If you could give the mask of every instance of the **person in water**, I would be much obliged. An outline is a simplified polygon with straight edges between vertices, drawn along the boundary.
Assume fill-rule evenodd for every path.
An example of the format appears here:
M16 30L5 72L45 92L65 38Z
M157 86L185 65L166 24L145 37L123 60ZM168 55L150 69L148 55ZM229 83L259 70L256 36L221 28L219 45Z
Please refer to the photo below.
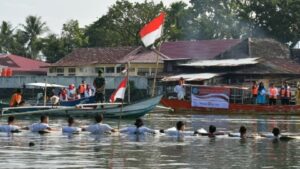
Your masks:
M93 134L103 134L112 132L116 132L117 130L113 128L109 125L108 124L104 124L102 123L103 119L103 115L101 114L95 117L96 124L91 125L86 128L82 128L83 131L87 131Z
M247 130L245 126L241 126L239 130L239 131L238 135L237 133L229 133L228 136L231 137L238 137L243 138L241 139L247 138L247 134L246 136Z
M5 125L1 125L0 128L0 132L12 133L19 132L20 132L21 127L20 129L20 127L15 125L15 117L13 116L9 116L7 120L7 123L9 124Z
M121 133L134 134L144 134L148 133L155 134L155 130L145 127L144 124L143 120L140 118L138 118L134 124L134 126L124 128L120 130Z
M79 127L75 127L74 125L75 121L73 117L69 117L67 121L68 121L68 126L66 126L62 127L62 132L65 133L71 134L75 134L79 133L82 129Z
M165 130L160 130L160 133L164 133L169 136L175 136L180 137L189 136L193 136L197 134L195 130L195 132L187 131L185 131L186 125L183 121L178 121L176 124L175 130L174 128L173 128Z
M280 136L280 129L276 127L275 128L274 127L272 131L274 138L279 138Z
M46 133L50 132L50 131L54 129L50 128L48 122L49 124L49 117L45 115L43 115L40 117L40 121L39 123L35 123L31 125L30 126L25 128L26 129L28 129L33 132Z

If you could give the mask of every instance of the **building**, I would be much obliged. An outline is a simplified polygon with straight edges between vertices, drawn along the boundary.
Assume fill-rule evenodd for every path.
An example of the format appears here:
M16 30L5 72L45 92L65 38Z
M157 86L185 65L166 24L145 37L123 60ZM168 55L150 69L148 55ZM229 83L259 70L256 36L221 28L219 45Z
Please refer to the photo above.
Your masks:
M164 56L158 52L154 51L141 47L115 47L113 48L83 48L75 49L69 54L55 63L50 65L48 71L48 76L95 76L100 69L103 71L105 76L119 76L124 69L129 65L129 72L131 76L145 76L151 75L155 72L156 66L157 56L158 58L158 72L163 72L163 62Z
M12 74L13 76L18 75L18 76L39 75L46 75L47 73L47 68L44 68L50 64L44 62L27 58L11 54L0 54L0 71L2 71L4 67L4 69L8 69L12 70Z
M165 70L166 75L170 74L177 75L176 77L184 76L187 74L196 74L193 79L197 79L203 83L210 84L228 84L241 85L248 84L254 80L265 82L266 87L270 83L275 83L276 85L280 85L282 81L288 80L294 84L300 79L300 64L291 56L289 47L272 39L261 39L250 38L242 40L211 40L183 42L172 42L163 44L161 52L170 59L164 60ZM176 78L164 77L166 81ZM215 76L207 76L206 73L210 73ZM200 76L210 77L206 78Z

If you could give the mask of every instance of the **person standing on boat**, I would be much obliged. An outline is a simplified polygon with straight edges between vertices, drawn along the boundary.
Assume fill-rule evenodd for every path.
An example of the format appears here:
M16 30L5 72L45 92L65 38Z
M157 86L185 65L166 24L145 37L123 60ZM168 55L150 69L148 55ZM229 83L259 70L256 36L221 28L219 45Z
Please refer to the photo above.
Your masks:
M298 82L297 85L296 94L295 95L296 101L296 105L300 105L300 82Z
M21 105L22 103L22 98L23 100L22 96L21 89L17 89L16 91L12 96L12 97L10 101L10 105L9 103L10 107L16 107Z
M290 87L287 82L288 81L285 81L281 88L280 92L281 102L282 105L289 105L291 97L291 92Z
M105 79L102 75L102 70L99 70L98 73L98 77L95 78L93 84L94 87L96 91L95 94L95 100L98 104L99 102L103 103L104 101L105 85ZM104 108L103 104L102 106L101 104L102 109Z
M93 90L89 84L87 84L87 87L85 91L85 97L89 97L94 95L94 88Z
M251 89L252 99L252 104L256 104L257 102L258 90L258 86L256 81L253 81L252 90Z
M260 104L265 104L266 102L266 90L262 81L261 83L260 81L258 89L257 103Z
M74 84L70 84L69 86L68 93L68 100L75 100L76 94L76 89Z
M80 96L82 97L80 98L84 98L85 97L85 93L87 86L84 80L82 80L82 82L79 86L78 88Z
M182 79L181 77L177 85L175 86L174 91L176 94L177 92L177 99L180 100L184 100L185 94L185 90L183 85L184 85L183 77Z
M275 87L273 83L271 83L269 90L269 105L276 105L277 98L278 92L277 88Z

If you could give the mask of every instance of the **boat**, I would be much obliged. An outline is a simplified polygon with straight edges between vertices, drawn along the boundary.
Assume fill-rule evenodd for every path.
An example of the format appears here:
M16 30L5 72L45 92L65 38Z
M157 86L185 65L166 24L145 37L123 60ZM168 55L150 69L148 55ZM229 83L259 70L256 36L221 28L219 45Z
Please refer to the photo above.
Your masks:
M175 111L172 112L179 114L210 114L243 115L300 115L300 105L266 105L251 104L251 94L248 89L244 87L226 86L215 86L197 85L193 85L185 84L186 92L190 95L184 100L179 100L175 97L171 97L167 95L162 98L160 102L163 106L171 108ZM201 91L201 88L209 88L213 91L219 91L219 94L214 93L210 93L202 94L195 96L194 89ZM229 99L228 100L224 99L223 92L219 89L224 89L224 91L227 91ZM199 104L193 104L193 100L195 97Z
M66 106L33 106L23 107L3 108L1 112L2 117L11 115L23 117L47 115L52 117L53 116L61 116L65 117L72 116L76 117L81 116L87 117L90 116L94 116L98 114L103 114L104 117L109 118L135 118L143 116L153 110L159 103L162 97L163 96L157 96L138 102L129 104L115 103L103 103L83 104L79 104L74 107ZM104 109L102 109L100 105L104 105ZM93 107L97 106L97 108Z

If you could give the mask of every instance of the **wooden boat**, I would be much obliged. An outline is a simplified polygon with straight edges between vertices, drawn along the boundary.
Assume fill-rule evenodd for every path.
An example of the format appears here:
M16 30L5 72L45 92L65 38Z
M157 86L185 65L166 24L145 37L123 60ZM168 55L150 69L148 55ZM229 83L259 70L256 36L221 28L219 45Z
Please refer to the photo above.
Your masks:
M139 102L122 106L120 103L105 103L103 104L105 108L103 109L99 106L100 104L80 104L75 107L61 106L33 106L23 107L7 108L3 108L1 112L1 116L7 116L11 115L24 117L27 116L31 116L35 115L38 116L42 115L57 116L94 116L103 113L104 117L111 118L119 118L120 116L123 118L134 118L143 116L155 108L159 103L162 97L161 95L156 97L150 98ZM99 108L94 108L95 105L98 105Z
M174 113L203 114L225 114L232 115L230 114L249 115L253 114L255 115L259 114L260 115L300 115L300 105L280 105L280 104L269 106L271 105L265 104L266 105L251 104L251 94L248 88L243 87L229 86L216 86L194 85L185 85L186 92L188 95L185 100L179 100L174 97L163 97L160 103L166 107L172 108L174 111ZM198 101L206 101L208 104L220 101L220 99L222 103L227 102L227 108L208 107L202 106L192 106L193 95L197 97ZM225 89L227 92L227 99L219 96L224 94L221 89ZM203 90L206 88L212 88L206 91L209 92L200 94L199 95L199 91ZM217 88L217 91L221 91L221 93L209 93L210 90L214 91L214 88ZM195 87L197 89L194 91Z
M212 108L196 107L192 107L191 103L190 101L173 99L163 98L162 98L160 103L164 106L172 108L174 111L174 113L200 114L225 114L230 115L234 114L241 115L258 115L256 114L263 115L300 115L300 105L272 105L274 106L264 105L246 104L230 103L230 104L228 109Z

